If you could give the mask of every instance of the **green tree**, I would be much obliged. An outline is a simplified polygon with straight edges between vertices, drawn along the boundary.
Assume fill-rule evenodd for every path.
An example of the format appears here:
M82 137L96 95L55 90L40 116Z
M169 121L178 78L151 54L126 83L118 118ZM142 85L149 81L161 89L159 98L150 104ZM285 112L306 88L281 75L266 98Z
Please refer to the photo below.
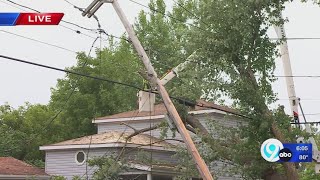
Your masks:
M57 87L52 89L52 94L49 106L58 111L62 106L63 110L58 120L61 125L62 123L65 130L63 137L67 138L72 138L97 132L96 131L91 121L96 117L109 115L136 108L137 106L136 89L116 84L80 77L69 73L65 78L58 80ZM123 40L119 42L110 41L110 48L106 47L100 53L98 48L96 51L97 56L96 58L88 57L83 53L79 53L77 57L78 61L77 65L68 69L93 76L97 76L142 87L142 80L138 73L139 68L139 64L136 56L133 54L129 43ZM72 95L66 104L66 100L70 96L70 92Z
M0 106L0 124L1 142L1 149L2 155L11 156L22 160L26 160L31 162L43 159L43 153L39 151L39 146L55 141L60 137L58 136L52 136L58 134L58 127L54 125L45 132L44 133L44 128L48 120L53 116L53 112L45 105L32 105L28 103L15 109L7 105Z

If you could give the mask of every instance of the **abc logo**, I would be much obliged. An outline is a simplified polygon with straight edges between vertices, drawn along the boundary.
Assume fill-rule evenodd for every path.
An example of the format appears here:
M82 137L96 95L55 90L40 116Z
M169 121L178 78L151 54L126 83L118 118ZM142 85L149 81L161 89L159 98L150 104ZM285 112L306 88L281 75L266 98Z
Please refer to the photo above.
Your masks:
M261 146L261 156L267 161L271 162L275 162L283 158L289 158L290 161L292 154L289 149L289 152L287 148L284 149L283 145L279 140L271 138L263 142L263 143ZM281 157L279 156L281 152L284 153L280 155L284 157ZM282 152L281 151L281 150L285 150Z
M279 153L279 156L280 160L284 161L285 162L289 161L290 160L292 156L292 152L287 148L283 148L285 149L281 149Z

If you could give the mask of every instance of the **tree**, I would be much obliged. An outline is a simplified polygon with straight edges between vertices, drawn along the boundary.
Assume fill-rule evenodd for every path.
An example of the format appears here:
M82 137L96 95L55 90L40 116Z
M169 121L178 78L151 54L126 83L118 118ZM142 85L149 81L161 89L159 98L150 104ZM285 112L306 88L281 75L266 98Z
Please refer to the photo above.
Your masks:
M55 141L60 138L57 136L52 136L53 134L57 134L59 128L53 125L52 128L48 129L44 133L44 128L48 119L53 116L53 112L45 105L32 105L28 103L15 109L7 105L0 106L0 121L1 145L1 156L12 156L19 159L28 161L32 163L42 159L43 161L43 152L40 152L38 148L41 145Z
M58 111L62 106L63 110L58 121L65 126L65 138L72 138L94 133L96 131L92 122L94 118L113 114L127 110L135 109L137 105L136 100L136 89L113 83L109 83L81 77L69 73L65 78L59 80L56 88L52 89L52 94L49 106ZM129 43L124 40L115 43L111 38L109 47L104 48L100 53L98 48L96 51L97 56L96 58L88 57L83 53L79 53L77 57L78 61L77 65L68 69L93 76L97 76L112 80L134 85L142 87L142 81L137 72L139 71L139 64L136 56L132 52ZM72 94L71 98L66 102L70 94L71 92Z
M247 169L251 177L261 177L265 168L272 169L275 167L262 160L258 152L260 144L267 138L274 137L283 142L289 142L294 140L289 136L290 130L288 118L277 118L275 110L269 109L268 105L276 100L275 95L271 88L271 84L274 80L273 73L275 67L274 61L277 56L277 42L273 42L268 38L267 30L272 24L284 22L279 15L284 8L284 1L197 1L194 7L197 7L196 14L201 21L196 22L205 30L200 33L194 29L193 38L194 46L199 49L199 66L203 65L202 70L208 72L201 78L209 78L207 79L219 78L219 81L208 82L208 85L219 83L219 88L217 93L222 93L234 101L234 106L244 114L249 116L248 122L248 126L242 133L247 138L242 147L242 153L251 152L256 152L250 156L252 160L247 163L245 159L239 158L240 156L234 158L235 162L240 163L245 163ZM298 179L298 174L293 163L284 163L284 167L287 179ZM257 171L257 167L265 166L261 171ZM209 26L202 25L201 22L207 22ZM274 22L277 17L280 21ZM284 127L279 125L284 123Z

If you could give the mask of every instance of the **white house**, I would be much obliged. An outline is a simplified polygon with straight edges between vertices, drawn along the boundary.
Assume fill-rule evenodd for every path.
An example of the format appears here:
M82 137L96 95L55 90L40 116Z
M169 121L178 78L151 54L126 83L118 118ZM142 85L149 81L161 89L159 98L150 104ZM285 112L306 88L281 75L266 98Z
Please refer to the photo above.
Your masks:
M90 177L96 168L88 167L86 160L94 157L113 154L117 155L121 153L128 159L133 159L130 163L130 170L122 174L123 179L138 179L155 180L159 179L167 180L172 179L178 174L174 168L178 160L173 157L175 153L175 145L182 144L175 140L167 141L161 141L161 130L157 129L133 136L130 140L126 142L126 138L136 130L151 127L166 120L166 116L167 112L165 108L164 104L160 104L154 105L154 97L147 94L144 95L140 93L139 102L139 109L133 111L125 112L92 120L97 126L98 131L95 135L78 138L40 147L40 150L44 150L46 154L45 170L47 174L63 176L71 180L73 176ZM207 121L214 121L226 127L237 127L241 120L235 116L226 116L227 112L235 112L232 109L203 101L198 101L198 105L187 113L193 114L201 123L205 127L207 127ZM134 159L141 150L150 155L153 161L167 162L155 165L136 163ZM231 177L221 175L218 179L240 179L237 177ZM175 139L182 140L180 134L176 133ZM171 138L172 133L169 129L167 133L168 138ZM222 166L222 162L217 162L217 166ZM196 177L189 177L193 179L199 179ZM190 132L192 136L196 135ZM125 153L122 152L125 148Z

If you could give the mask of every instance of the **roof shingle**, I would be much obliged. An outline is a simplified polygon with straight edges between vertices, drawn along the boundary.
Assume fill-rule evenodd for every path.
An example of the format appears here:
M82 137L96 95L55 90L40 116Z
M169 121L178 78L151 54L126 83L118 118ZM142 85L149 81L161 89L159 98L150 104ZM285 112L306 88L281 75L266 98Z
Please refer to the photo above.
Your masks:
M49 175L45 173L45 171L39 168L32 166L31 165L19 160L12 157L0 157L0 175L18 175L37 176L47 176Z
M164 104L162 103L160 104L155 105L154 110L155 111L149 112L145 111L139 112L139 110L136 110L124 112L112 115L101 117L96 118L95 121L110 119L124 118L137 117L155 116L159 115L163 115L167 113L167 111ZM231 108L224 106L219 105L209 102L207 102L203 100L199 100L198 99L197 104L194 108L190 108L190 112L191 111L208 110L213 109L219 110L224 112L229 113L237 114L237 111Z
M114 131L110 131L112 132L106 132L98 134L95 134L91 136L87 136L69 140L49 145L47 146L57 146L70 145L74 145L101 144L122 143L126 143L126 137L127 137L132 133L125 133ZM139 134L127 140L127 144L143 145L147 145L152 144L152 146L165 147L172 147L173 145L167 142L161 140L152 136L145 134Z

